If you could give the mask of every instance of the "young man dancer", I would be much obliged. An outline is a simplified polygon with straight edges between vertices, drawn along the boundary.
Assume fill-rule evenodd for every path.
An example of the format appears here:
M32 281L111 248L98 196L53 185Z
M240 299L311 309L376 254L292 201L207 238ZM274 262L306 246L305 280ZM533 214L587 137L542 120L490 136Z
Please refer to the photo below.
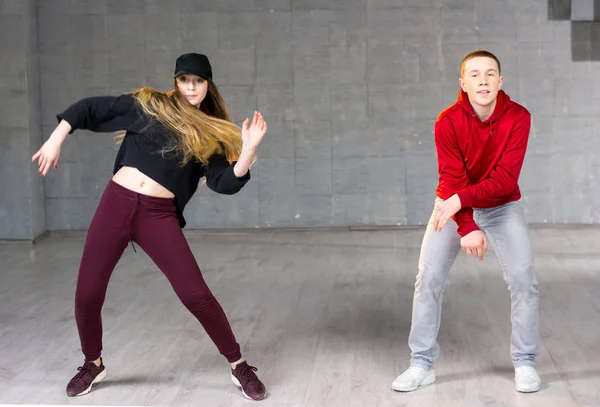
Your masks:
M434 362L439 356L440 350L437 340L440 323L443 290L449 272L460 249L480 259L485 255L489 241L498 256L511 296L511 319L512 325L511 356L515 371L516 390L522 392L534 392L540 389L541 381L535 369L538 352L538 285L534 274L532 246L527 223L522 208L518 202L521 197L518 181L526 150L530 128L530 114L524 107L512 101L501 88L500 61L490 52L479 50L469 54L462 61L459 83L461 88L456 102L441 113L436 121L434 134L439 168L439 182L434 210L427 227L422 244L414 293L411 329L408 342L411 352L410 367L393 381L392 388L397 391L410 391L435 382Z

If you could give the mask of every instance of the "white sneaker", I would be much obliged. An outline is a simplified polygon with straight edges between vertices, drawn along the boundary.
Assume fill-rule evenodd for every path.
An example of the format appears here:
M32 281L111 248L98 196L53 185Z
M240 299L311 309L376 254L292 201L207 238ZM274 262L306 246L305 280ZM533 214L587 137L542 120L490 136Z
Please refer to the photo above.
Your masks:
M392 389L396 391L407 392L416 390L418 387L432 384L436 381L435 372L433 368L426 370L420 367L412 366L394 380L392 384Z
M516 390L520 392L526 393L535 392L539 390L541 385L541 380L539 376L538 376L534 367L526 366L515 367L515 378Z

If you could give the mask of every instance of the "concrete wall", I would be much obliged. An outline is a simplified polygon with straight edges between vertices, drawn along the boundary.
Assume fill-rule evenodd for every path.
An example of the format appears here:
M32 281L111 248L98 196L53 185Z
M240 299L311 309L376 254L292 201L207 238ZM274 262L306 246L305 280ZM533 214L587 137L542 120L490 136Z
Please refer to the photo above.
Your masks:
M430 214L436 183L437 169L432 130L435 116L457 97L458 66L465 53L484 47L501 58L506 92L534 114L530 145L521 180L528 220L533 223L597 223L600 218L599 170L594 158L599 148L596 133L600 108L600 67L594 60L595 22L571 23L571 2L539 0L520 1L470 0L441 1L427 0L222 0L216 1L168 0L109 0L97 1L42 0L37 2L43 135L46 139L56 124L55 114L77 99L89 95L115 94L145 85L169 90L175 57L184 52L195 51L210 55L216 80L238 124L258 108L267 118L270 130L259 150L259 160L253 169L253 179L238 196L218 196L203 186L186 209L189 228L212 227L346 226L424 224ZM45 181L45 205L48 229L86 229L109 177L117 147L112 135L77 132L65 143L58 171L52 171ZM11 124L14 131L0 135L11 159L25 157L32 135L28 122ZM8 230L14 230L32 210L17 206L9 207ZM23 109L13 103L0 111L3 125ZM19 194L33 195L22 188L22 183L2 173L0 178ZM23 87L3 78L3 92L22 92ZM29 165L19 158L7 167L22 174ZM1 65L18 76L17 62L12 58ZM2 39L2 47L22 48L12 42ZM14 25L1 29L18 31L24 28ZM12 100L30 99L16 95Z
M36 171L36 167L30 164L30 158L39 147L42 139L41 120L38 34L37 27L38 19L35 0L11 1L5 0L0 6L0 209L0 239L34 239L46 230L45 203L42 180Z

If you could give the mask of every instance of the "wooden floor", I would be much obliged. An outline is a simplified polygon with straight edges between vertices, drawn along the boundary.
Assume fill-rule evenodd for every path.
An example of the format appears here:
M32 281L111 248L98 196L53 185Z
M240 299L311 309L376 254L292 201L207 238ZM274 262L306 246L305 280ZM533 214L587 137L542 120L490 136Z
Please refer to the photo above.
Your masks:
M544 385L539 393L526 395L515 392L509 352L510 341L509 296L494 254L491 250L483 262L461 255L456 263L445 296L440 341L442 352L437 366L438 382L434 385L406 394L391 391L392 380L407 367L412 295L422 230L213 233L189 232L188 238L206 279L227 314L247 359L256 366L270 393L258 406L374 406L549 407L600 406L600 228L578 228L532 229L541 299L540 324L542 343L538 369ZM137 254L128 247L111 280L104 310L105 352L108 378L88 395L73 400L65 396L65 386L82 361L73 313L74 286L85 234L55 234L35 246L24 243L0 243L0 404L139 406L244 406L250 404L230 381L227 364L196 321L179 302L165 278L139 248Z

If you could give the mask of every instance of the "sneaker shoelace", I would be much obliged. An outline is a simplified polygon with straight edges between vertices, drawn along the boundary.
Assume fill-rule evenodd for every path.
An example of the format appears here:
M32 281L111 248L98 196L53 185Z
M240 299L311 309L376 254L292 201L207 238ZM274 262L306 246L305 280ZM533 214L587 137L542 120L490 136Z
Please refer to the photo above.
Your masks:
M247 365L241 365L240 368L239 375L239 379L240 383L245 384L252 380L257 379L256 375L253 373L258 370L256 367Z
M78 371L79 371L73 379L74 382L78 384L85 384L86 375L87 376L88 376L92 374L92 364L85 363L83 366L78 367Z
M409 369L409 374L413 376L415 376L423 374L425 372L424 369L415 366L411 366Z

